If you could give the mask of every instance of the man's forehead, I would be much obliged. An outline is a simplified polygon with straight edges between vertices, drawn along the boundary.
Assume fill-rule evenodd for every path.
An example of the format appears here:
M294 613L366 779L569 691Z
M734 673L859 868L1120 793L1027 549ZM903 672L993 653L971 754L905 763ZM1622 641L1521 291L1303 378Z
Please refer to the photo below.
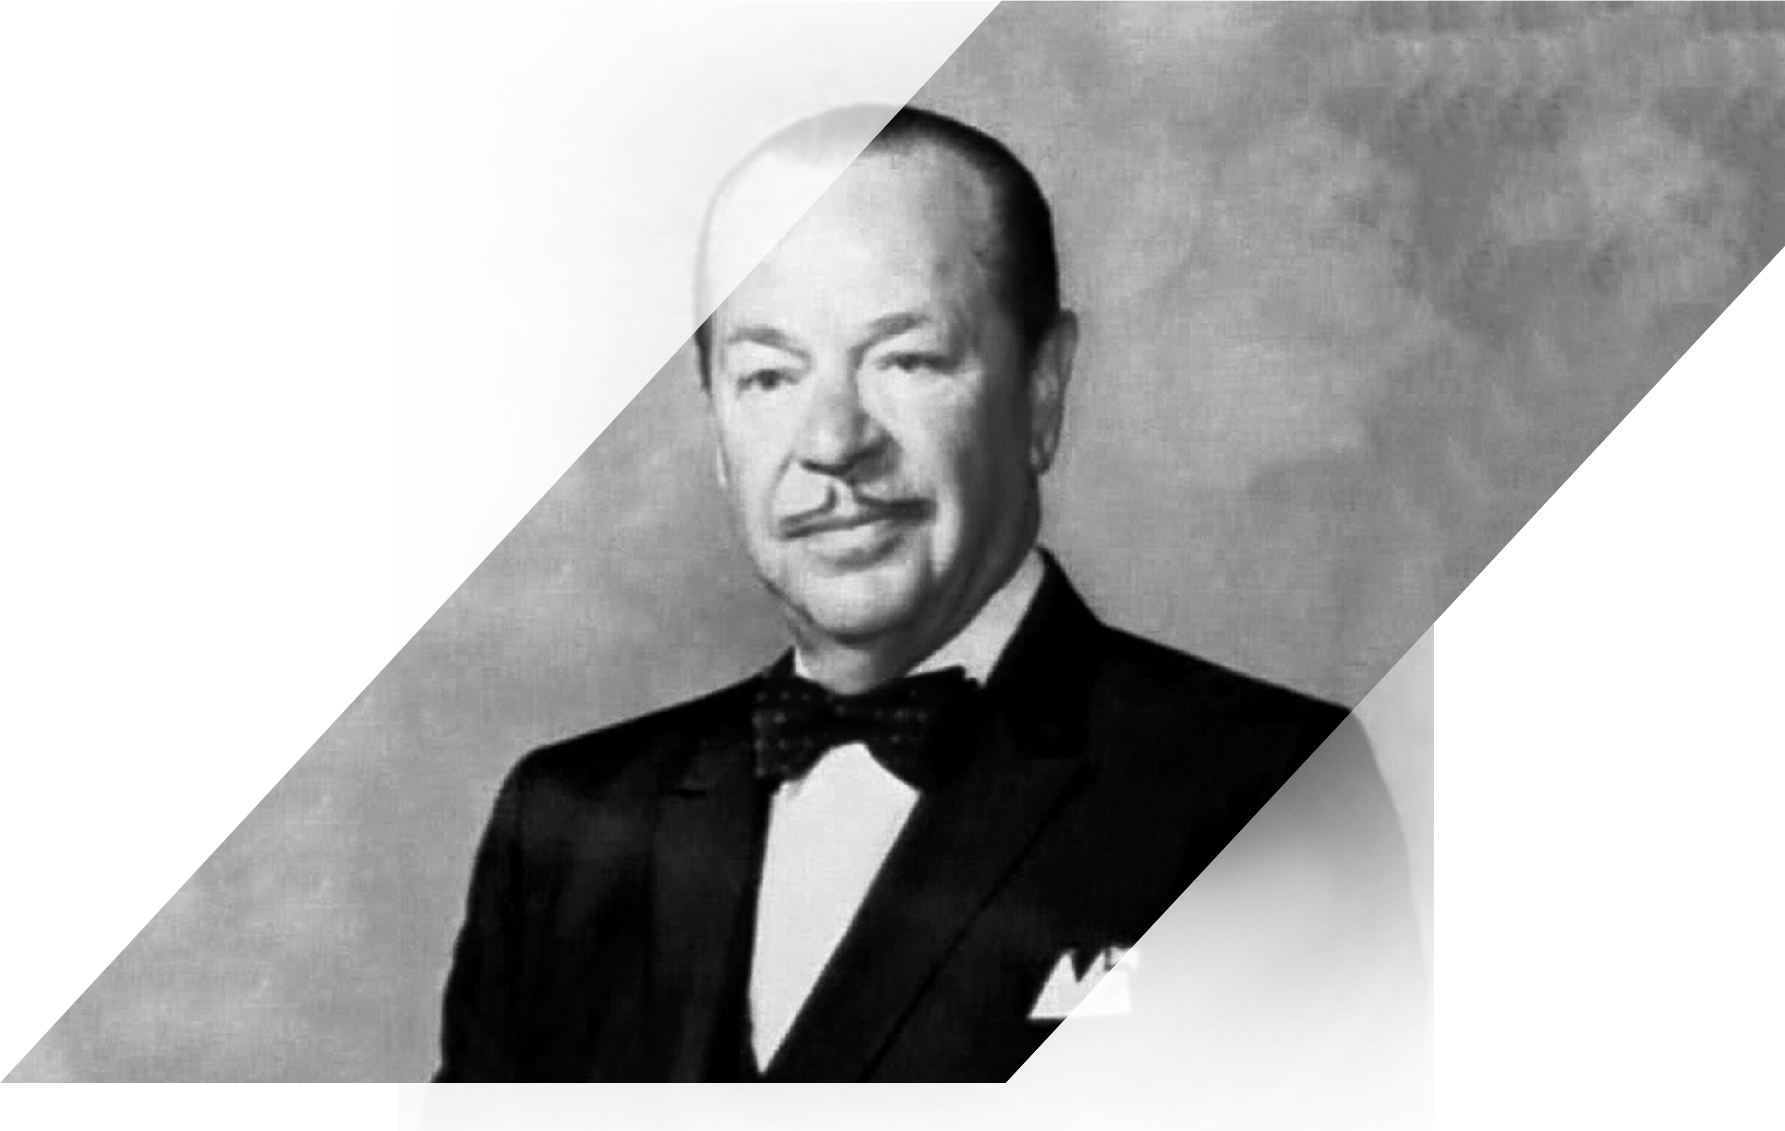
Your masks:
M834 239L839 245L853 235L894 245L908 244L915 253L924 245L947 253L982 252L991 237L990 193L982 177L957 156L936 146L922 144L893 151L869 151L836 175L834 168L814 163L805 155L763 152L735 174L715 201L705 239L701 285L703 299L711 299L743 280L778 242L766 229L788 213L791 201L812 199L814 186L823 186L812 206L794 223L779 246L786 249Z

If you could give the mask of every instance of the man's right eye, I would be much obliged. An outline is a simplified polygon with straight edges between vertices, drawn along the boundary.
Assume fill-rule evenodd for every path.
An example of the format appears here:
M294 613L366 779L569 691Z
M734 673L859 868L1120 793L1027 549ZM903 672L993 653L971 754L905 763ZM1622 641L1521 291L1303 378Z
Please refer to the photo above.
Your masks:
M769 391L793 379L793 375L790 370L783 368L761 368L747 371L740 376L737 383L741 391Z

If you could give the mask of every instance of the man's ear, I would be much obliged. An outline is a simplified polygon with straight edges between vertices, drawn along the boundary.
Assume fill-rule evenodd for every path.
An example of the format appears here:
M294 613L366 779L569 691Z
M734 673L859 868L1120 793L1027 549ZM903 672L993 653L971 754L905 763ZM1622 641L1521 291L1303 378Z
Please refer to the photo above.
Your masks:
M1031 470L1038 477L1051 467L1057 450L1063 419L1066 394L1078 343L1079 329L1076 315L1070 311L1062 311L1037 348L1029 376L1030 442L1029 449Z
M717 482L722 492L729 493L729 476L722 446L716 440L713 444L714 462L715 473Z
M716 481L722 492L729 492L729 476L723 447L721 430L718 418L718 408L709 382L703 378L702 391L706 406L706 421L708 437L713 456L713 468Z

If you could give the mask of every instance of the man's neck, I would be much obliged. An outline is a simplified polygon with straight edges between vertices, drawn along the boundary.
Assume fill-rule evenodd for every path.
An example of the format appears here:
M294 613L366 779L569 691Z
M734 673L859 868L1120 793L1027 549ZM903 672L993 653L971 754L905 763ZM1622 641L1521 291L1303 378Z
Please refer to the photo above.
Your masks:
M969 676L983 684L1038 592L1044 572L1040 551L1032 545L1015 567L958 631L937 647L903 650L795 645L795 672L841 694L857 694L906 674L959 666L965 668Z

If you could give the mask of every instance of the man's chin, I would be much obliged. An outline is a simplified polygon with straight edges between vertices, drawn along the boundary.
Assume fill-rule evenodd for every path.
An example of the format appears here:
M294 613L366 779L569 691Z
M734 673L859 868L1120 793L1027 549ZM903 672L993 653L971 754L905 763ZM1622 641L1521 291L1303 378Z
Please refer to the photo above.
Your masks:
M845 645L862 645L895 632L911 621L918 606L916 587L904 578L868 575L869 570L862 573L820 580L808 579L793 594L795 607L810 627L829 639Z

